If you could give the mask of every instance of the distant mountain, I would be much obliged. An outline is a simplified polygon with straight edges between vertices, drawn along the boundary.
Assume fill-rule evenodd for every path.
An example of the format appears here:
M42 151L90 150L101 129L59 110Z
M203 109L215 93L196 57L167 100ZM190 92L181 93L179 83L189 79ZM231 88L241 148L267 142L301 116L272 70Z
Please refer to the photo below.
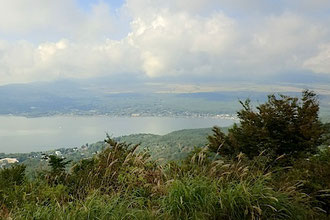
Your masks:
M257 103L264 102L269 94L273 91L279 91L288 95L299 95L301 91L305 88L304 85L255 85L251 84L241 85L237 84L201 85L178 84L144 83L138 81L112 80L108 78L96 78L88 80L63 80L48 82L42 82L23 84L13 84L0 86L0 115L8 115L8 114L32 117L69 114L78 115L102 115L125 116L137 115L142 116L207 116L221 114L235 114L237 110L241 107L238 101L250 98L253 103ZM330 90L329 86L315 84L310 88L315 90L319 95L321 102L321 115L325 117L330 115Z
M97 86L92 83L68 81L56 81L50 82L23 84L16 84L0 86L0 114L8 114L32 117L67 114L86 115L102 115L106 114L113 115L128 116L135 114L150 116L167 116L171 115L175 116L179 115L206 114L234 113L237 106L237 96L233 96L232 102L228 103L228 98L222 102L219 100L214 100L203 97L197 94L188 96L182 94L160 93L152 92L153 88L149 88L150 92L142 92L147 90L134 88L140 92L132 91L113 92L111 88L110 82L107 89L103 83ZM204 94L208 96L212 94Z

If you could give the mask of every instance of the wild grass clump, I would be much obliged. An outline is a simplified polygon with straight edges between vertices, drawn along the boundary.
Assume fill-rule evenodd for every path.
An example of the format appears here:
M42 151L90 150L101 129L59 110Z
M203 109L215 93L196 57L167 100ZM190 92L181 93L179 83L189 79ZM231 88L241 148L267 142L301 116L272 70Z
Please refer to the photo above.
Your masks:
M315 216L319 216L317 212L314 216L313 208L310 197L304 193L293 182L284 187L275 187L272 181L273 171L277 170L271 168L271 164L276 164L276 161L282 159L280 157L272 161L267 158L262 153L256 157L252 161L246 158L244 154L239 154L234 160L218 159L211 160L205 165L203 174L212 181L209 186L216 184L214 196L215 196L216 205L209 203L214 211L211 216L215 219L304 219L311 218ZM195 155L191 155L190 166L192 170L194 166L201 167L201 159L196 161L196 158L206 158L210 156L206 150L197 152ZM215 154L212 158L218 158Z
M217 213L221 219L307 219L309 214L305 211L304 206L295 201L295 197L285 192L277 191L267 185L264 180L259 180L251 182L246 181L223 184L219 187L219 202L220 206Z
M274 185L280 187L287 185L299 184L302 192L310 196L310 199L314 207L325 213L330 214L330 148L328 147L319 152L319 153L307 159L301 159L297 160L291 169L286 170L279 172L273 177Z
M67 178L66 180L72 192L74 197L82 199L91 191L98 190L104 193L110 194L114 192L126 192L126 193L139 190L141 193L142 191L147 195L153 193L163 181L163 176L161 171L161 167L157 165L155 161L151 160L150 155L145 152L136 153L137 146L133 146L123 143L119 143L109 138L107 139L108 147L94 158L83 160L73 166L71 174Z
M30 204L27 204L20 209L15 211L14 219L75 219L136 219L152 219L152 214L146 209L142 206L137 206L136 201L126 198L122 198L119 196L115 196L103 195L98 192L96 192L86 197L85 201L76 201L68 203L62 206L60 204L56 204L41 205L36 207Z
M215 207L217 203L217 190L216 186L212 181L205 178L185 178L181 180L176 180L170 184L167 195L164 200L164 212L169 214L173 219L204 219L213 218L215 211Z

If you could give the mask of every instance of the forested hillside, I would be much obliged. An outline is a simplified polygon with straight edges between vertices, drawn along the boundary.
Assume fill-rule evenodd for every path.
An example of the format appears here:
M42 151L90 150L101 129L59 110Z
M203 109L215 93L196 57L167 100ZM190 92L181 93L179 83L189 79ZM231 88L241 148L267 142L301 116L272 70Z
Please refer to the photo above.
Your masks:
M118 141L133 145L139 144L138 151L148 150L151 156L155 160L160 160L164 162L172 160L179 160L185 158L195 147L199 148L207 145L207 136L212 133L212 128L203 128L201 129L188 129L177 131L175 131L165 135L143 134L136 134L113 138ZM45 154L50 155L57 155L64 157L73 162L78 162L79 160L92 157L99 152L103 150L106 146L104 141L91 144L86 144L80 147L72 148L63 148L42 152L8 154L0 153L0 159L5 158L14 158L26 166L27 172L30 174L38 170L47 168L47 163L43 158ZM222 129L226 131L227 127ZM4 168L5 164L3 164Z
M206 146L207 142L207 136L212 133L212 128L206 128L204 129L188 129L172 132L166 135L159 135L143 134L124 136L116 139L117 141L135 144L140 144L137 150L148 150L148 151L154 159L161 159L167 161L183 159L196 147L198 148ZM222 129L227 130L227 127Z

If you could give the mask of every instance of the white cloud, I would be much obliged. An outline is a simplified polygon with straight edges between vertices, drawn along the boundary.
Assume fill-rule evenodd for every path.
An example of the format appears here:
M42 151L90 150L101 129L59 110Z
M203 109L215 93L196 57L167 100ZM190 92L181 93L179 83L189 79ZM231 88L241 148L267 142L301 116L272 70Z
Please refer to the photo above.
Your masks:
M75 7L74 0L59 0L55 1L47 0L36 0L32 2L28 0L13 0L9 1L5 0L0 0L0 30L3 32L20 34L21 33L29 33L33 32L47 29L51 31L55 30L56 31L61 31L70 29L74 27L79 21L83 17L79 10Z
M318 54L317 55L312 57L305 61L303 65L308 69L309 69L317 73L321 73L330 74L330 42L329 44L321 46Z
M122 20L111 7L102 1L97 2L93 5L91 5L91 10L86 12L79 8L76 0L34 0L33 2L28 0L0 0L0 34L9 38L22 39L37 39L40 41L68 38L76 40L83 40L90 41L103 40L110 36L121 32L120 27Z
M143 20L140 18L134 21L132 25L133 27L130 37L133 45L140 50L143 62L142 66L147 75L151 77L169 75L188 74L193 74L201 66L209 65L209 60L215 57L223 55L233 42L235 38L234 22L231 19L220 13L212 15L208 17L192 16L186 13L170 13L167 11L158 15L152 20Z
M4 42L0 43L0 84L20 82L29 82L41 80L52 80L62 78L82 78L106 75L113 75L123 73L133 73L138 74L139 69L136 68L140 65L139 59L140 53L125 40L121 41L106 40L100 43L91 43L89 44L72 42L64 39L57 42L48 42L35 45L25 41L17 43L9 43Z
M56 43L44 43L38 46L39 56L40 54L40 59L42 62L46 62L52 58L58 51L63 50L67 48L67 42L64 40L62 40Z
M319 43L325 41L329 34L323 25L309 21L304 18L293 13L285 12L277 16L269 16L262 21L258 26L255 31L251 32L248 30L241 34L251 36L251 40L244 46L239 59L242 60L241 65L244 67L243 63L245 63L250 71L259 71L261 74L269 72L275 73L279 71L286 71L301 70L304 68L302 64L317 48L316 48Z
M118 10L113 9L103 1L98 2L87 12L80 9L75 0L60 0L55 2L50 0L37 0L32 3L26 0L14 0L10 1L0 0L0 33L4 34L0 42L0 84L72 77L76 78L127 73L146 76L151 78L181 76L191 77L220 76L264 76L285 72L311 71L317 73L329 73L329 50L330 29L327 24L330 17L320 13L321 18L311 17L311 13L321 12L330 7L328 1L319 0L315 1L306 0L280 4L276 6L267 1L255 0L251 1L239 0L183 0L179 1L143 0L127 0L124 6ZM128 25L127 20L132 21Z

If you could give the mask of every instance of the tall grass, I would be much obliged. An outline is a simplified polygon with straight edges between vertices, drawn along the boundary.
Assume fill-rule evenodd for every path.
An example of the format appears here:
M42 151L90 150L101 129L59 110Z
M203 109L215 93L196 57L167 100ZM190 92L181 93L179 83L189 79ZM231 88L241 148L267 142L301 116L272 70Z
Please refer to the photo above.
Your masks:
M13 216L14 219L64 219L112 219L153 219L150 211L141 206L137 206L138 203L131 198L132 200L118 196L114 195L114 196L103 195L98 192L95 192L87 197L84 201L79 201L79 200L61 205L58 203L53 203L46 205L37 206L30 204L26 204L21 208L17 210Z
M214 217L216 202L217 204L217 189L215 184L211 181L207 179L203 178L185 178L181 180L176 180L169 186L168 193L164 200L164 212L169 214L173 219L206 219Z
M169 163L163 166L152 160L146 152L137 153L134 147L109 141L110 146L94 158L82 161L74 165L70 173L66 173L60 183L50 181L57 178L50 178L46 175L32 181L22 181L12 187L3 186L0 190L1 199L0 219L135 219L228 219L232 220L259 219L327 219L327 215L322 215L313 205L309 196L301 192L300 186L291 181L283 181L276 183L273 177L273 170L270 166L271 162L262 155L251 161L245 158L243 154L239 154L235 160L227 160L209 152L206 148L196 150L184 161L180 163ZM6 170L6 176L11 170Z

